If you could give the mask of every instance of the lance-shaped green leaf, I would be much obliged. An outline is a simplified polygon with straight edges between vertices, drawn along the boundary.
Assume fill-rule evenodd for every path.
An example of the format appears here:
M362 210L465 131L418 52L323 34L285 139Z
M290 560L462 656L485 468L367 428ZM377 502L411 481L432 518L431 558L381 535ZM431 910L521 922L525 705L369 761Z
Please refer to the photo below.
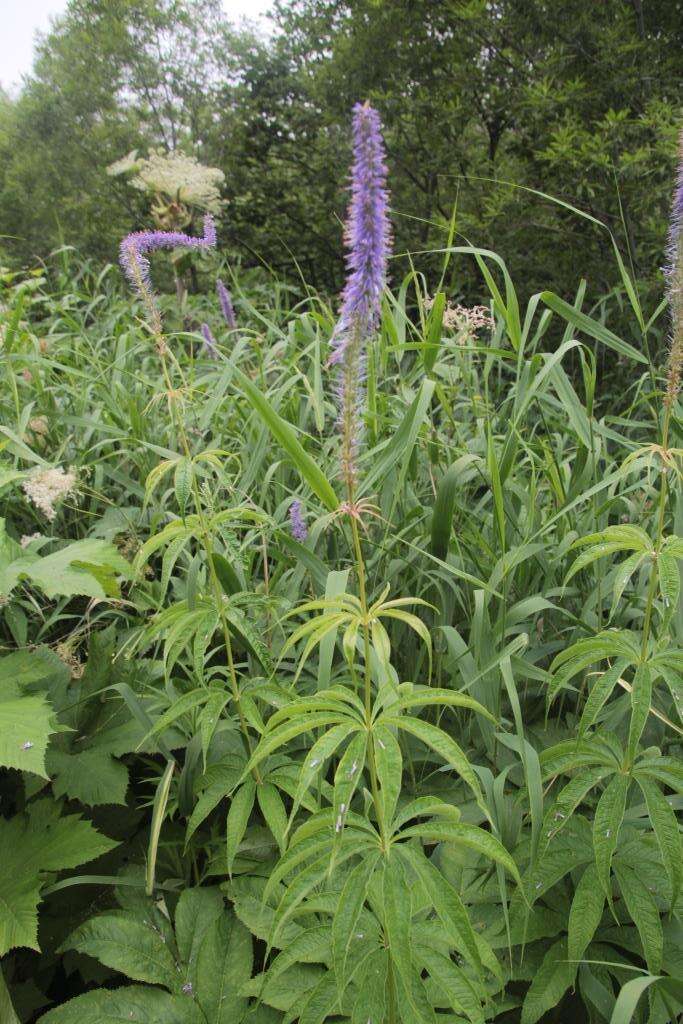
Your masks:
M627 754L629 763L633 763L640 738L642 734L650 712L652 692L652 678L649 666L642 664L637 667L632 684L631 695L631 716L629 732Z
M637 782L644 795L650 819L672 889L671 902L672 912L679 895L683 873L683 854L678 824L675 813L659 787L646 773L647 768L634 773Z
M234 365L233 370L235 378L246 397L275 439L285 451L304 480L330 511L334 511L340 504L331 484L313 458L305 451L297 437L294 428L274 410L265 396L238 367Z
M256 786L253 779L247 779L234 794L227 817L226 832L227 873L232 874L232 867L240 845L243 839L253 806L256 793Z
M473 769L460 747L442 729L416 718L406 716L394 717L388 716L383 718L383 724L401 729L415 736L447 762L461 777L473 792L479 805L488 818L488 812L485 807L479 782Z
M617 861L615 865L615 872L626 906L639 934L648 968L652 973L656 973L661 969L664 943L662 928L658 908L646 885L631 867Z
M450 842L461 845L473 850L482 856L501 864L520 885L521 879L516 865L510 854L495 836L478 827L460 822L455 823L438 821L430 821L425 823L406 828L400 834L401 839L418 837L429 843Z
M375 765L381 789L380 795L382 800L384 821L388 823L392 820L401 789L403 761L400 746L393 732L384 725L376 723L372 731L372 739Z
M576 888L570 911L568 925L568 960L580 960L589 944L592 940L601 920L605 901L605 897L599 882L595 865L588 864Z
M521 1024L536 1024L546 1012L556 1007L569 987L573 984L577 969L576 965L567 962L567 940L563 938L552 946L546 954L540 967L536 972L524 1000L521 1017Z
M482 969L482 962L478 944L468 913L457 891L423 853L408 846L400 846L400 855L406 859L416 873L440 922L454 947L460 952L479 973Z
M598 880L611 907L611 896L610 873L612 860L617 844L619 832L624 815L627 796L631 781L629 777L622 774L615 774L601 796L596 808L593 825L593 844Z
M359 862L349 874L340 895L333 919L332 934L333 966L341 998L347 983L347 963L350 947L354 939L357 923L365 901L368 889L380 856L379 851L372 851Z

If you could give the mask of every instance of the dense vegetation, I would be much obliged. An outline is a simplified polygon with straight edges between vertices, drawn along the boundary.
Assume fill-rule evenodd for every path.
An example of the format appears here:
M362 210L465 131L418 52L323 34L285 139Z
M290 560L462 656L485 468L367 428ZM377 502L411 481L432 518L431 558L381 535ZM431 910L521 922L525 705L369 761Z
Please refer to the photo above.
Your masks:
M455 4L448 23L443 4L281 4L284 32L267 43L219 30L214 4L72 1L19 100L6 106L4 145L29 127L30 148L3 166L0 211L21 225L2 271L0 324L0 1024L537 1024L673 1024L683 1013L683 863L678 812L683 804L683 508L680 380L683 369L683 161L664 253L663 187L673 156L660 74L668 65L663 14L648 83L615 134L641 189L612 191L584 155L575 168L591 194L582 212L566 201L567 156L560 199L521 191L510 208L494 182L480 184L486 212L466 190L436 211L448 140L428 107L468 101L482 116L463 125L463 146L475 162L486 123L489 157L519 171L545 159L539 134L518 150L536 70L577 90L577 129L596 123L581 105L579 52L589 64L597 30L577 3L568 33L551 47L529 20L549 4ZM603 4L596 22L624 46L590 94L598 106L654 40L641 5ZM343 151L354 151L345 235L346 281L339 302L309 278L333 282L343 250L335 223ZM334 115L373 71L384 77L389 174L379 115L368 102ZM211 167L196 163L190 141L216 146L231 117L235 150ZM172 152L128 159L136 178L104 171L141 137ZM480 54L455 90L439 76L471 47ZM300 277L275 272L281 243L299 258ZM510 109L494 145L487 116L503 97ZM79 56L85 42L107 44L106 59L86 63ZM61 167L48 161L60 130L70 139ZM228 45L235 61L226 85L215 47ZM414 160L404 117L427 138ZM411 84L403 107L388 72ZM523 53L530 79L522 86L513 57ZM49 209L64 218L56 251ZM498 227L508 249L483 244ZM486 25L506 47L481 40ZM103 261L119 243L120 266Z

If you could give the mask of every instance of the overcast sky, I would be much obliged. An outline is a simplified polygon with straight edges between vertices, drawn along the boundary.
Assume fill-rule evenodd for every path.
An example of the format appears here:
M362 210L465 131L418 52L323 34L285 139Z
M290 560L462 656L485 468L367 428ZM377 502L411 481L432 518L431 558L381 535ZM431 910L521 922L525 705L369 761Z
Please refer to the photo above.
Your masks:
M14 90L20 83L22 74L28 73L31 69L35 31L48 31L51 17L66 10L67 0L0 0L1 16L0 41L0 83L4 88ZM228 15L237 20L244 15L256 20L270 5L270 0L221 0Z

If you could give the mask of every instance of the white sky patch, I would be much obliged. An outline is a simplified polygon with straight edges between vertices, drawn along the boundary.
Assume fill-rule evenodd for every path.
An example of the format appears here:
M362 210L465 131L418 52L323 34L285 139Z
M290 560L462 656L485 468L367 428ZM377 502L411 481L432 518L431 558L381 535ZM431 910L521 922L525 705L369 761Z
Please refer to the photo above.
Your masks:
M21 85L22 76L31 71L35 33L49 31L51 18L64 12L67 6L67 0L0 0L0 86L14 94ZM237 21L245 17L258 23L271 5L271 0L222 0L224 9L230 18Z

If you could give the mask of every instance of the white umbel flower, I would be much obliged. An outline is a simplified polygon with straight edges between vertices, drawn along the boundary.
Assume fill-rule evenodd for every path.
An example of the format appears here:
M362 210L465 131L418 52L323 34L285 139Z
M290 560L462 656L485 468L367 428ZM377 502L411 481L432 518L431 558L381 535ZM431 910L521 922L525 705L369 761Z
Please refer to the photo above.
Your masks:
M219 213L221 208L220 187L226 178L220 169L203 166L195 157L176 152L168 154L154 150L148 158L138 162L137 173L131 180L131 184L142 191L163 195L174 201L213 213Z

